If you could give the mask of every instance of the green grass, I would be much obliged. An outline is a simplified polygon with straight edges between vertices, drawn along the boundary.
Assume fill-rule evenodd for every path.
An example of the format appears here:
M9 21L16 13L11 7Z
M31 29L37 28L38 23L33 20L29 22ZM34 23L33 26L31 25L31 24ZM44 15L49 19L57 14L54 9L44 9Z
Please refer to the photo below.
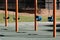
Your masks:
M30 22L34 21L34 17L32 16L19 16L20 19L19 22ZM8 22L11 22L9 23L16 21L12 18L15 18L15 15L11 15L9 14L10 19L9 17ZM6 20L2 17L5 17L6 16L2 13L1 15L0 13L0 23L2 23Z
M19 16L20 19L19 22L33 22L34 21L34 17L32 16ZM2 18L6 15L3 14L0 14L0 23L4 23L5 19ZM16 21L13 19L14 15L9 15L10 19L7 21L10 22L10 23ZM41 23L42 22L47 22L48 20L48 18L44 16L43 15ZM58 16L56 17L57 21L60 21L60 16Z
M57 16L56 19L58 21L60 21L60 16Z
M19 22L30 22L34 21L34 17L32 16L33 17L29 16L20 16L20 18Z

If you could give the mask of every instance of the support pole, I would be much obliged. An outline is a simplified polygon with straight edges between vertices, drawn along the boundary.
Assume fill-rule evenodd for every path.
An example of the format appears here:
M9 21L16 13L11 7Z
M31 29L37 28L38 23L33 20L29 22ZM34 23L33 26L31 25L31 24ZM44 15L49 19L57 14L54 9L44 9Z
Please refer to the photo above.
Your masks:
M15 14L16 20L15 19L16 23L16 25L15 23L16 27L16 32L18 32L18 0L16 0L16 10Z
M7 20L8 14L8 0L5 0L5 25L7 28L8 24L8 18Z
M53 37L56 37L56 0L53 0L53 19L54 17L53 26Z
M34 20L35 24L34 22L35 30L36 32L38 30L36 18L37 12L37 0L34 0L34 12L35 22Z

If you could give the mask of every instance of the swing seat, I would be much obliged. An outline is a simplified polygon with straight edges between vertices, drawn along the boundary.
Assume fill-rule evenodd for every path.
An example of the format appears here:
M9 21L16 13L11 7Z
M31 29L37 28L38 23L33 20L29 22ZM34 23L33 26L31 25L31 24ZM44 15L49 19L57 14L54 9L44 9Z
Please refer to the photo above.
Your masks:
M7 17L2 17L5 19L9 19L10 17L5 18Z
M36 16L36 20L38 21L41 21L42 19L42 17L40 16Z
M48 17L48 21L51 22L53 21L53 17L51 16L52 17Z
M16 20L16 18L13 17L14 20ZM21 19L19 18L17 19L19 20Z

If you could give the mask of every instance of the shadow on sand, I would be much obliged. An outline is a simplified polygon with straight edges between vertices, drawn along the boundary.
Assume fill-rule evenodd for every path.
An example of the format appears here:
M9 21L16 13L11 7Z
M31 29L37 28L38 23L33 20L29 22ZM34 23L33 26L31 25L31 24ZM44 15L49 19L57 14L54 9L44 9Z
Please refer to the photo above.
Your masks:
M53 30L51 29L46 29L48 30L43 30L46 31L53 32ZM60 28L55 30L57 31L55 32L60 32Z
M53 25L44 25L48 27L53 27ZM56 24L56 27L60 27L60 24Z
M60 24L56 24L57 30L56 28L56 32L60 32ZM46 29L48 30L44 30L44 31L48 31L53 32L53 29ZM52 27L53 28L53 25L44 25L47 27Z
M0 37L15 37L26 38L53 38L53 36L51 35L32 35L26 34L28 35L0 35Z

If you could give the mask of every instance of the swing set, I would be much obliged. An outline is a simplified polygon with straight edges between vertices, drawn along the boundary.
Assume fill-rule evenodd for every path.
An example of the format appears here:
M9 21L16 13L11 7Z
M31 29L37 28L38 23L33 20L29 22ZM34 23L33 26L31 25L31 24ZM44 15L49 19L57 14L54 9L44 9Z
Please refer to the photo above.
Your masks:
M35 28L34 29L36 32L38 29L38 25L37 21L41 21L42 19L42 17L37 15L37 0L34 0L34 18L35 16L34 25ZM53 29L53 37L56 37L56 0L53 0L53 17L54 21L53 19L53 26L54 24ZM18 20L21 18L18 18L18 0L14 0L16 1L15 11L16 9L15 16L14 20L15 18L15 31L18 32ZM9 20L8 11L8 0L5 0L5 18L4 16L5 21L5 25L7 28L8 24L8 18ZM51 19L51 17L48 17L48 19Z

